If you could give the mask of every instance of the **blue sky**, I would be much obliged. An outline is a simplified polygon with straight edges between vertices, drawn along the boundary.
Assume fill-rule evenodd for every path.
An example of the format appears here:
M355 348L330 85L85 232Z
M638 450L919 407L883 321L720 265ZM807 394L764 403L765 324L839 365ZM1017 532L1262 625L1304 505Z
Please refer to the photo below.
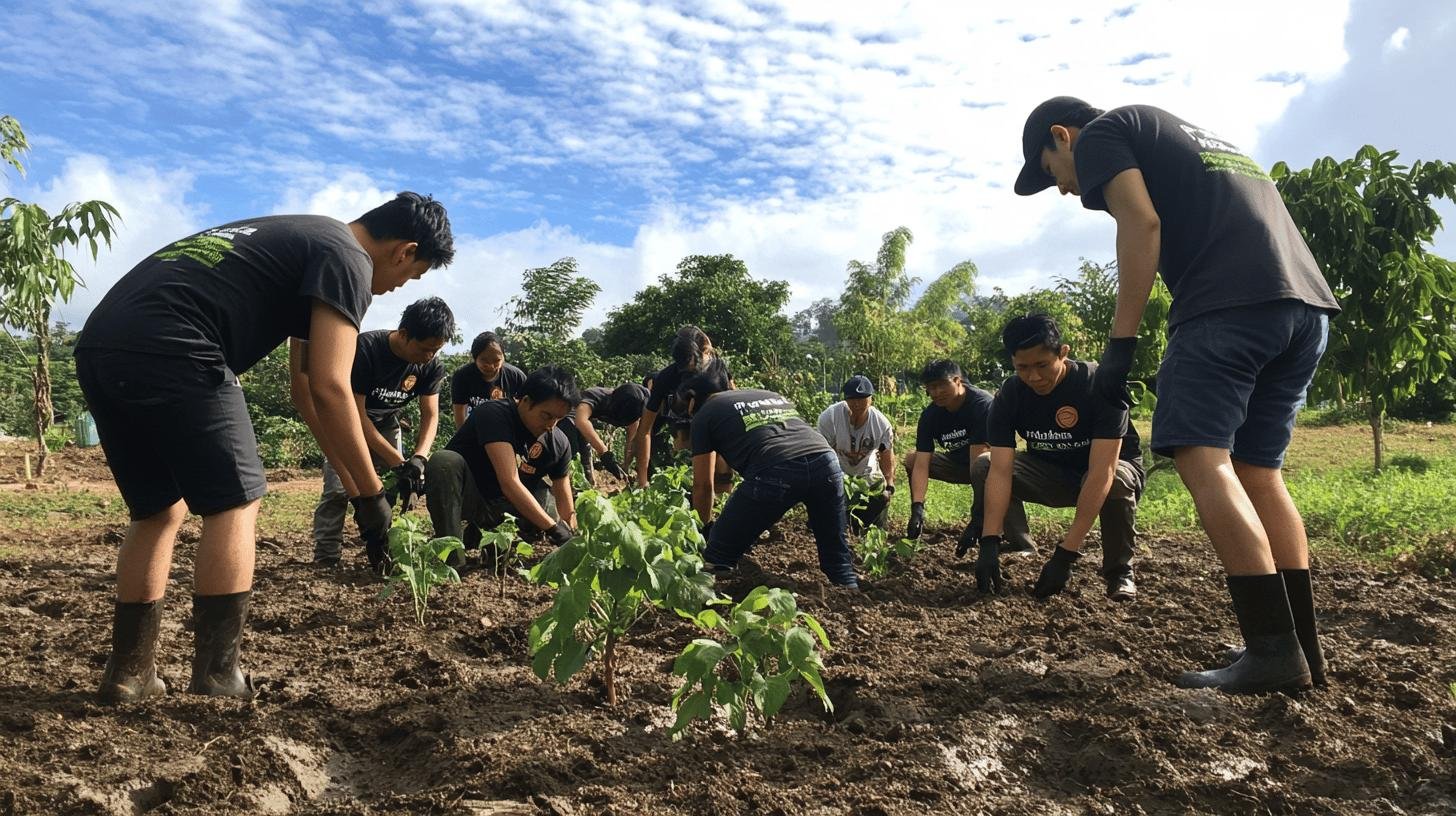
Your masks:
M1433 104L1456 51L1456 6L1448 2L1232 1L1215 5L1162 2L922 3L588 2L485 0L55 3L12 0L0 36L0 111L18 117L34 143L29 177L0 179L0 191L54 206L80 198L105 198L123 210L125 232L99 264L79 263L90 285L61 314L77 324L112 281L155 248L197 229L250 215L308 211L349 219L403 188L432 193L449 207L460 252L456 264L375 303L368 325L391 326L405 302L430 293L449 299L469 334L495 325L523 270L571 254L603 287L588 326L691 253L733 252L757 275L791 282L794 309L839 293L848 260L873 258L881 233L904 223L915 232L911 270L926 279L967 258L980 265L982 286L1019 291L1075 269L1079 258L1112 258L1111 220L1049 193L1023 200L1010 193L1024 114L1045 96L1071 92L1105 108L1137 101L1161 105L1236 142L1267 166L1280 158L1300 167L1321 155L1347 156L1367 141L1414 158L1448 158L1453 106ZM1445 234L1437 249L1456 255L1456 240Z

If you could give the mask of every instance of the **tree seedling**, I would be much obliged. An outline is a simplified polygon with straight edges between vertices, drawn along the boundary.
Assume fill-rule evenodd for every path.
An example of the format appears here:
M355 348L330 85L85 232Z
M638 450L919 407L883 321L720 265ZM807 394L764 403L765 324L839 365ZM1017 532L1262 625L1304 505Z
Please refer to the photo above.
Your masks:
M415 618L424 626L429 595L432 588L449 583L458 583L460 579L456 570L445 562L451 553L463 548L463 543L457 536L428 538L422 521L410 515L399 515L394 521L388 533L388 545L393 566L380 597L387 598L403 584L411 593Z

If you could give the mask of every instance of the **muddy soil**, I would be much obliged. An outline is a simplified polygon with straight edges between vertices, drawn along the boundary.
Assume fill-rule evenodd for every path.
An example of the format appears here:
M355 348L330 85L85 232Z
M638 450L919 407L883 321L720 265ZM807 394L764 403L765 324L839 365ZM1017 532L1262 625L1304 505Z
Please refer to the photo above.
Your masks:
M1104 599L1090 556L1067 595L1039 604L1024 593L1039 560L1007 558L1018 593L990 599L976 595L970 564L952 559L956 530L927 531L930 547L898 575L869 583L858 596L826 589L801 520L781 523L753 553L764 582L793 589L834 640L826 672L836 707L830 716L799 692L777 720L740 738L718 721L670 741L671 660L696 632L667 616L645 621L624 648L621 704L607 708L592 668L563 689L534 678L526 651L526 627L549 604L549 593L510 579L503 602L489 573L476 572L436 595L427 627L415 625L405 598L382 600L359 562L329 572L309 565L310 543L300 537L260 546L254 607L245 642L245 661L261 691L253 704L186 695L191 647L188 592L196 529L190 522L179 545L159 655L169 695L121 710L98 707L91 697L107 656L116 529L103 526L63 540L9 541L0 558L0 814L163 813L717 814L1456 813L1456 587L1326 556L1316 564L1332 683L1308 694L1242 698L1174 688L1169 681L1179 670L1210 665L1222 645L1237 639L1220 574L1205 542L1151 540L1140 562L1138 601L1119 605Z

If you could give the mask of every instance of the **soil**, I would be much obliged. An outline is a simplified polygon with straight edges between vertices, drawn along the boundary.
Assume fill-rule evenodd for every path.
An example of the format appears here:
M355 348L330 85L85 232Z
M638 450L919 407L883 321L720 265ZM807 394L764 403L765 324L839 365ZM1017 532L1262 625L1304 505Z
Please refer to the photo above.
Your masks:
M956 530L929 530L927 550L892 577L867 582L859 595L826 588L801 519L788 519L754 550L759 582L791 588L828 630L835 648L825 656L834 714L798 691L778 719L738 737L719 720L670 740L671 660L697 633L667 615L644 621L622 646L620 704L606 707L594 665L564 688L536 680L529 667L525 632L551 596L512 577L501 602L492 575L477 571L434 595L428 625L418 627L403 596L382 600L358 553L343 569L315 569L304 537L262 542L243 659L260 691L251 704L185 694L191 651L188 592L197 528L189 521L179 542L158 660L170 690L165 697L117 709L99 707L92 697L107 657L117 528L99 525L81 537L6 542L0 550L0 813L841 814L1456 813L1456 587L1321 554L1315 573L1332 683L1308 694L1243 697L1176 689L1169 681L1180 670L1213 665L1218 650L1237 639L1220 572L1205 541L1150 540L1139 564L1139 599L1122 605L1103 598L1093 555L1080 566L1068 593L1041 604L1025 594L1040 559L1006 558L1017 593L991 599L977 595L969 562L952 558Z

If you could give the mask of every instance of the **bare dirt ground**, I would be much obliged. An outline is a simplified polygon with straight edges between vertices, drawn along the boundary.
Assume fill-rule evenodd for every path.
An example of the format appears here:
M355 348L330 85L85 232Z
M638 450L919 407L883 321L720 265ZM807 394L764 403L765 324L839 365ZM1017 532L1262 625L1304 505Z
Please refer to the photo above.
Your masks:
M1456 587L1325 555L1315 565L1332 685L1306 694L1239 698L1171 686L1177 671L1210 665L1219 647L1237 639L1220 573L1205 541L1149 540L1139 566L1141 598L1126 605L1106 601L1093 568L1080 566L1070 593L1040 604L1024 593L1040 561L1007 559L1018 593L993 599L977 596L969 563L953 560L954 530L931 530L927 550L903 570L855 595L826 590L801 519L780 524L754 552L762 582L791 588L828 629L835 648L825 656L834 714L798 693L781 717L741 738L721 725L693 727L680 742L668 739L671 659L698 633L676 618L647 619L625 644L621 675L626 697L615 709L605 706L592 667L563 689L530 674L525 630L551 596L512 577L501 602L492 576L478 571L436 595L427 627L416 626L404 597L380 601L358 553L347 567L326 572L307 563L312 547L302 534L270 539L259 549L256 589L243 658L261 692L252 704L186 695L191 648L188 592L197 527L189 521L178 548L158 662L171 690L164 698L120 709L98 707L91 698L108 653L117 522L81 522L62 535L0 533L0 813L828 814L1456 813Z

